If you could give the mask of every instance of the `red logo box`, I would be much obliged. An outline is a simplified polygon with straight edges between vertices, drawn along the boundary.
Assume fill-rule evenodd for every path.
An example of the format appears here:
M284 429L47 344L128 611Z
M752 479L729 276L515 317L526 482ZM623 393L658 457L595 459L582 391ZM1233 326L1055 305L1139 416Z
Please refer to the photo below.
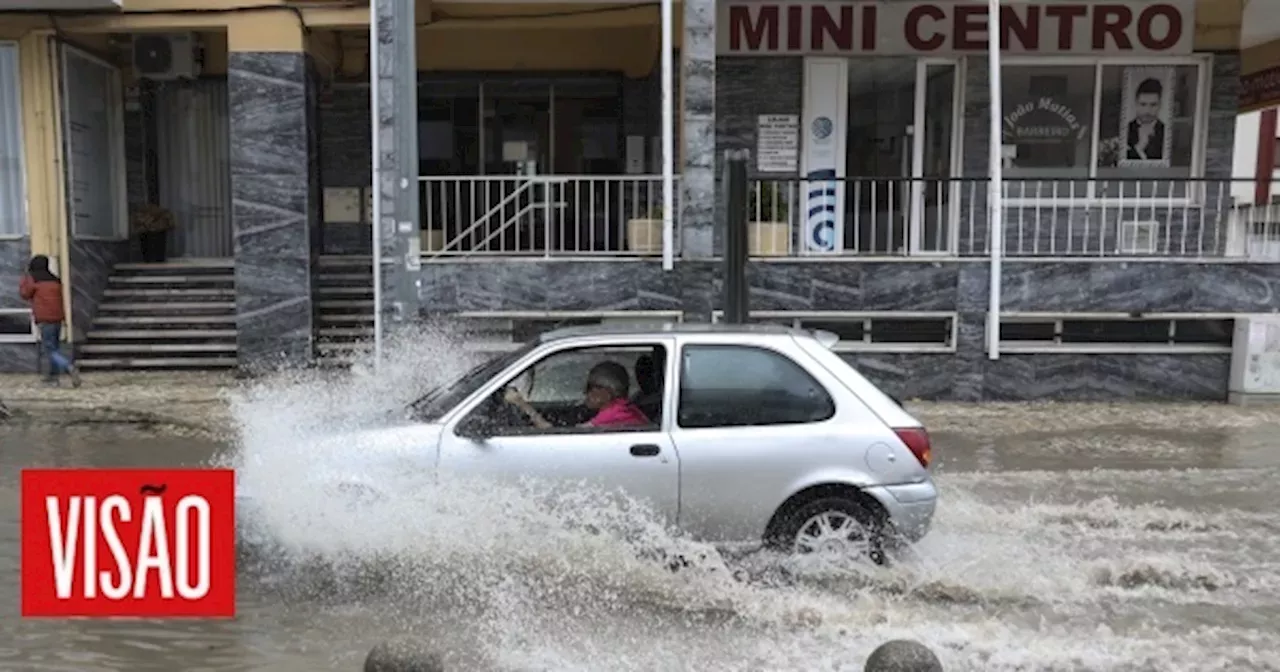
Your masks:
M21 596L23 617L185 617L230 618L235 616L235 471L225 469L26 469L21 472Z

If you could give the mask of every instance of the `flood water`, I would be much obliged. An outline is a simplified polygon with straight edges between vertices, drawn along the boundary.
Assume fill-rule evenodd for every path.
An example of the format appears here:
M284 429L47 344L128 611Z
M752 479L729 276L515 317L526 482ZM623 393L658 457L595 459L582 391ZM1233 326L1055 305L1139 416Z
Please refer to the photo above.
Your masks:
M722 573L665 572L596 537L575 537L480 493L445 513L455 519L441 523L422 513L421 527L447 530L422 537L400 521L383 532L392 555L419 554L424 562L365 558L379 566L374 578L313 580L305 570L242 572L237 620L183 622L25 621L18 618L18 480L20 467L184 465L201 463L226 447L196 440L149 436L126 429L0 429L0 669L18 671L271 671L358 670L369 647L388 635L410 632L446 647L465 669L540 670L858 670L876 644L898 636L916 638L937 649L948 671L1190 672L1280 670L1280 503L1275 484L1280 473L1280 425L1263 422L1209 430L1183 426L1173 408L1167 430L1112 425L1085 430L1016 423L1018 430L935 429L940 505L934 529L915 551L892 568L790 574L790 580L736 581Z

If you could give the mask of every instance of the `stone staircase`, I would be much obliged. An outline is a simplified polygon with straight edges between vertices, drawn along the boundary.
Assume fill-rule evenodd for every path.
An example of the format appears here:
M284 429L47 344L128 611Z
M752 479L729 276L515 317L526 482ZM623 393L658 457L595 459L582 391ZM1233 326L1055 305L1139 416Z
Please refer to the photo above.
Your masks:
M370 256L348 256L326 255L319 258L315 287L317 314L317 357L322 364L346 366L354 359L370 354L372 349L374 303L372 264Z
M230 260L183 261L156 264L122 263L114 268L86 341L78 350L78 363L85 370L171 369L214 369L235 367L236 363L235 299L233 266Z

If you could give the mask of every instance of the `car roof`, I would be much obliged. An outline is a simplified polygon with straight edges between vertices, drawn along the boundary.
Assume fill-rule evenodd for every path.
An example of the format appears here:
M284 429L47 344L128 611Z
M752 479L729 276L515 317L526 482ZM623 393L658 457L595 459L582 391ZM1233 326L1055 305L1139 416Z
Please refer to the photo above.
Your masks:
M648 323L610 323L559 328L545 332L539 336L539 342L550 342L567 338L603 335L644 337L662 334L710 334L767 336L792 335L810 335L807 331L779 324L738 324L683 322L655 322Z

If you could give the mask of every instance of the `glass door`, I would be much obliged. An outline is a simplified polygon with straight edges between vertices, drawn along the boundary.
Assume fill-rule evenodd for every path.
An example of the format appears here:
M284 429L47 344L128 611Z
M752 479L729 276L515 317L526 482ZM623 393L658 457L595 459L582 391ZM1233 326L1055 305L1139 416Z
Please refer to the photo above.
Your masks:
M958 152L956 147L960 91L958 62L921 59L917 65L916 98L914 129L911 231L911 254L945 254L953 251L955 224L958 218L959 196L959 183L953 180Z
M912 124L917 108L917 60L913 57L873 57L851 59L848 71L848 119L845 200L845 246L850 252L869 254L905 254L908 250L908 233L911 208L912 161L913 157Z

